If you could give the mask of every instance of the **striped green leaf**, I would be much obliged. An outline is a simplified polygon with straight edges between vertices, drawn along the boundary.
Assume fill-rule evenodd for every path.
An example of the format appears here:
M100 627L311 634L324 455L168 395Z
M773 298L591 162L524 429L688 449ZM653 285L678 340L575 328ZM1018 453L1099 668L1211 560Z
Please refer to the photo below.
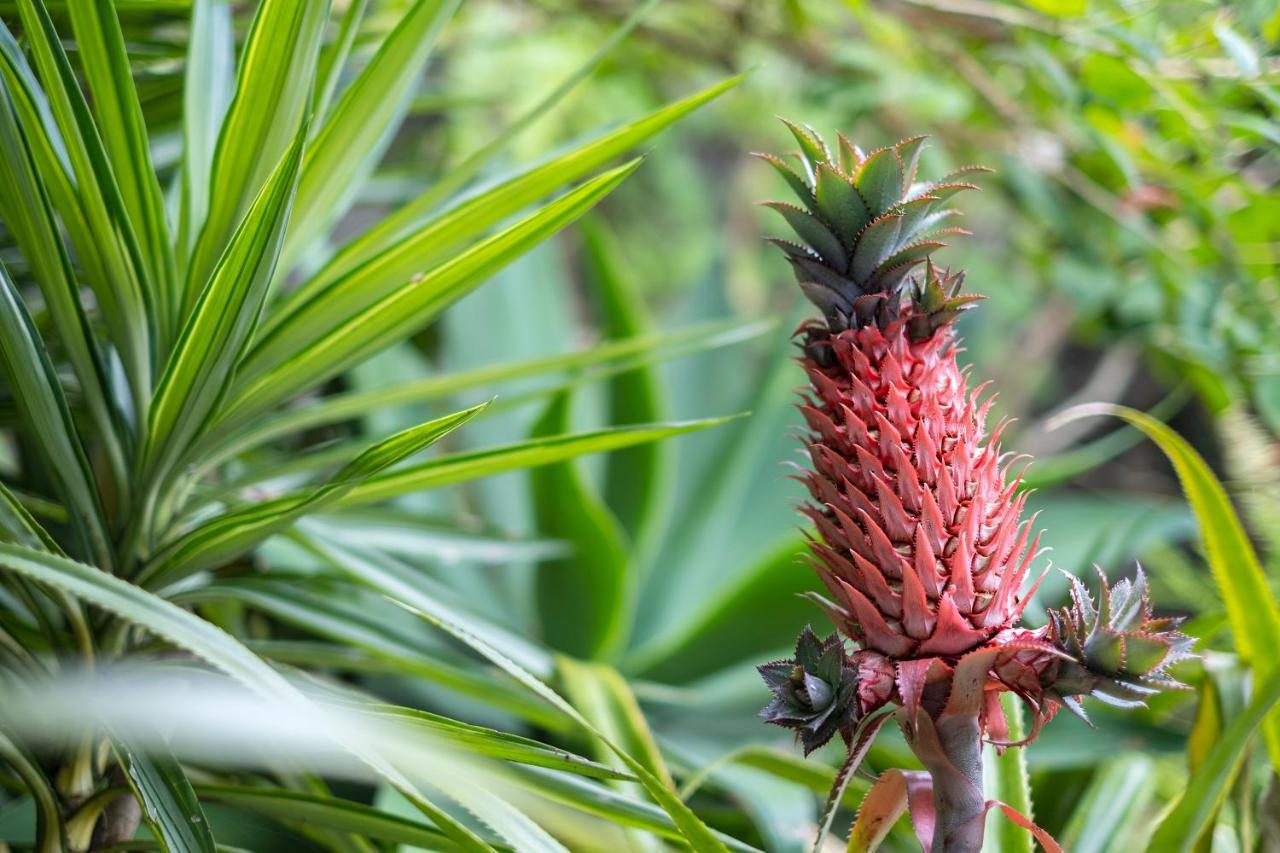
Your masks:
M328 266L330 275L341 275L391 247L416 230L478 175L494 156L524 130L543 116L592 73L622 40L657 4L659 0L647 0L635 8L583 63L498 133L452 168L421 195L388 216L346 246ZM670 110L701 97L702 93L649 116L667 118L591 165L584 165L575 177L563 177L545 190L544 194L601 166L696 106L671 114ZM597 140L601 143L617 140L640 128L632 124ZM737 77L711 89L717 94L741 80ZM647 118L636 124L648 124Z
M585 454L610 451L720 425L731 419L725 418L608 429L528 440L498 447L444 456L373 477L350 492L340 503L345 506L376 502L404 494L454 484L513 470L551 464Z
M462 425L484 409L486 403L405 430L373 445L347 464L327 482L320 487L270 500L232 511L210 521L191 531L163 551L143 575L140 581L169 581L242 554L270 536L284 529L306 514L316 512L337 501L366 479L422 450Z
M512 661L500 651L457 625L403 605L409 610L481 655L522 685L604 743L638 779L646 791L676 824L684 840L701 853L727 853L728 849L718 833L713 831L660 779L651 772L640 762L593 725L560 695Z
M384 233L380 226L350 243L318 273L286 298L265 325L263 339L264 355L282 353L324 326L329 311L354 313L401 285L406 279L449 258L451 254L517 212L618 157L740 82L735 77L674 103L534 167L528 168L479 192L421 223L419 216L409 226ZM272 340L276 331L286 324L291 333L278 341Z
M115 406L111 380L94 337L81 298L80 290L37 160L27 140L32 128L24 127L5 86L5 93L0 93L0 217L31 268L67 358L75 372L82 394L118 479L123 481L126 466L122 439L126 432ZM66 175L59 166L54 177Z
M279 253L289 216L301 159L304 131L300 131L231 239L186 322L154 396L149 415L149 470L164 475L168 466L208 422L215 407L227 392L236 362L251 335L260 312Z
M238 385L224 419L239 423L284 399L303 392L387 346L419 330L444 309L506 265L579 217L626 178L639 164L635 161L602 174L506 229L423 274L404 277L396 289L365 308L355 311L340 302L328 302L317 315L309 313L314 323L304 335L287 320L266 333L247 356L242 367L243 381ZM274 344L287 340L284 350Z
M192 0L184 79L183 110L183 152L178 223L177 263L184 273L209 209L211 188L210 178L217 144L223 120L235 90L234 36L231 4L218 0Z
M1222 733L1178 800L1160 823L1147 848L1152 853L1192 850L1213 816L1222 805L1243 762L1250 744L1264 723L1274 719L1276 706L1280 703L1280 670L1275 670L1257 685L1249 705Z
M309 108L317 57L328 14L329 0L300 3L295 0L265 0L259 5L242 52L236 80L235 93L221 126L210 174L209 208L193 250L186 278L182 317L194 306L240 220L298 136Z
M117 741L114 745L117 757L142 808L143 816L155 836L162 840L167 850L195 853L214 853L217 847L208 821L185 772L172 754L152 751L147 753L131 748L128 744Z
M157 316L166 330L172 328L172 300L176 296L171 242L160 186L152 164L149 142L118 17L111 0L85 0L69 4L68 9L80 59L106 156L118 184L123 208L136 233L141 259L151 285Z
M415 0L358 76L350 84L309 146L298 187L297 214L290 227L284 258L292 259L308 244L319 237L347 210L355 193L376 166L407 109L440 32L462 0Z
M772 322L711 321L668 333L638 336L602 343L590 349L518 360L401 383L384 388L331 395L317 401L262 418L224 436L212 434L197 453L203 466L213 464L276 438L319 426L361 417L373 411L445 399L482 386L486 388L552 373L580 375L589 370L599 372L676 358L749 340L774 327ZM499 402L506 403L510 398L503 396Z
M20 575L65 591L84 601L104 609L201 658L264 697L296 704L309 711L311 706L307 699L282 676L223 630L174 604L139 587L79 562L15 545L0 543L0 565ZM348 746L340 741L336 744L347 748L404 793L463 849L473 851L488 851L492 849L473 833L416 792L411 784L382 758L360 745Z
M43 0L19 0L18 8L25 33L75 182L75 211L69 211L70 199L61 212L72 221L68 227L78 242L77 253L92 272L91 282L131 383L136 406L141 409L152 379L151 346L154 286L149 281L135 231L107 155L87 104Z

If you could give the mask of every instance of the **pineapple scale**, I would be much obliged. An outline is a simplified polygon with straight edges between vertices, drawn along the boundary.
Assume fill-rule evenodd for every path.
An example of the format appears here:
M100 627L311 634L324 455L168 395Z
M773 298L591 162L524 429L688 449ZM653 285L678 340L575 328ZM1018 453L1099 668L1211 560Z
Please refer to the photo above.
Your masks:
M1016 460L1001 456L998 427L992 435L984 429L990 401L980 401L981 387L971 392L956 360L956 338L948 325L923 341L911 341L905 317L882 328L872 325L828 335L819 325L808 329L812 341L825 339L833 357L801 359L812 383L799 406L810 428L805 442L814 467L802 475L813 501L801 507L818 528L811 545L814 567L834 599L829 609L843 632L865 648L897 660L936 657L953 658L982 645L1018 621L1025 601L1018 595L1039 542L1031 537L1031 520L1023 519L1025 498L1010 475Z

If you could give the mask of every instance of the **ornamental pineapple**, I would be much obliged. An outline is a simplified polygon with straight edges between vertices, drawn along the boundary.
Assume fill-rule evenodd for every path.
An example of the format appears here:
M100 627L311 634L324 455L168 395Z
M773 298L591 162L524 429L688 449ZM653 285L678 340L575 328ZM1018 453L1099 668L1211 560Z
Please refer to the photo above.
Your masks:
M840 629L863 648L858 654L894 670L895 675L868 704L887 703L899 681L923 678L932 659L953 659L982 646L1018 620L1025 598L1020 593L1037 544L1009 469L1017 462L1001 457L998 435L986 432L987 403L970 390L959 366L952 321L980 297L959 294L964 275L940 271L929 260L941 233L963 233L946 225L957 212L940 206L942 199L974 186L948 177L935 183L914 180L922 137L865 154L841 136L838 163L816 133L791 125L802 150L799 173L779 158L765 157L788 178L806 207L774 203L805 244L773 240L785 251L807 296L822 310L825 320L802 325L802 364L811 380L800 407L810 430L806 443L813 467L802 475L813 501L802 508L818 529L812 545L814 567L830 594L824 606Z
M934 813L927 818L934 853L966 853L980 849L988 802L981 791L981 750L984 739L1009 746L999 693L1010 690L1032 706L1035 732L1063 705L1080 712L1076 697L1087 693L1116 704L1139 703L1158 687L1176 685L1163 674L1169 664L1189 654L1191 642L1169 620L1153 620L1143 577L1102 588L1102 606L1096 609L1080 581L1074 581L1074 603L1037 631L1018 625L1035 584L1026 584L1039 544L1019 489L1018 458L1001 452L1001 425L986 426L991 399L968 385L952 323L982 297L960 293L964 275L937 268L931 259L945 235L968 233L949 224L958 213L943 201L974 186L958 178L985 169L970 166L934 182L916 179L923 136L865 154L841 134L835 154L815 131L787 123L801 150L789 159L759 154L791 185L801 205L771 202L800 240L770 240L785 253L806 296L823 316L800 326L801 364L810 380L799 405L809 429L803 440L813 465L799 474L812 499L801 508L812 521L811 561L829 596L813 595L856 649L849 653L835 635L822 642L806 627L794 658L759 667L775 698L762 714L767 721L797 730L807 754L839 732L849 748L848 777L892 705L913 751L932 775ZM1019 817L1048 846L1053 841L1026 819Z

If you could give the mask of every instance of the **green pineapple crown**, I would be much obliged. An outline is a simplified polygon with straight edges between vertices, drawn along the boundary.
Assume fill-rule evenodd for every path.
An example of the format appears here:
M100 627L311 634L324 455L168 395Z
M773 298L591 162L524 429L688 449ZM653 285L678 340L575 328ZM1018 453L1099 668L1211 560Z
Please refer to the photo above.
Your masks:
M775 698L759 713L766 722L796 731L806 755L825 744L838 732L848 737L856 721L857 707L856 701L857 675L849 662L839 635L835 632L822 641L807 625L798 637L794 658L766 663L757 668Z
M821 310L831 333L873 324L883 327L900 316L904 293L913 305L907 331L914 341L926 339L982 297L958 294L964 274L937 270L930 259L933 252L947 244L937 238L969 231L946 224L960 212L942 205L950 196L977 186L956 179L967 173L991 171L981 166L966 166L935 181L917 181L917 165L927 137L916 136L866 154L840 133L835 156L817 131L782 119L799 144L799 151L786 157L757 153L780 173L803 203L765 202L784 217L801 242L770 238L786 255L807 298ZM922 263L924 275L913 274Z
M1071 576L1072 606L1049 612L1051 628L1060 645L1074 660L1063 664L1053 683L1053 688L1073 711L1079 712L1078 706L1069 699L1075 695L1088 694L1108 704L1123 708L1140 706L1161 688L1185 687L1168 675L1168 667L1191 656L1194 639L1176 630L1182 620L1177 618L1154 618L1145 576L1140 567L1133 580L1124 579L1110 587L1102 576L1099 601L1096 605L1080 578Z

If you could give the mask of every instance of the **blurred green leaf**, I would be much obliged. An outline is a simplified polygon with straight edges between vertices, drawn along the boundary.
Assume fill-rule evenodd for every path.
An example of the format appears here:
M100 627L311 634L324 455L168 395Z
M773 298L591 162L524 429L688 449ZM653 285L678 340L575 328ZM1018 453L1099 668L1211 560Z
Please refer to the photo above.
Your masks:
M1190 851L1212 817L1225 799L1231 783L1244 760L1249 744L1280 701L1280 671L1274 671L1260 682L1247 708L1225 729L1199 769L1191 778L1186 789L1158 826L1147 849L1151 851Z
M538 529L542 534L571 543L571 555L545 562L537 569L536 596L543 638L551 647L584 658L611 658L621 649L625 638L628 588L633 585L632 569L620 526L571 458L534 468L530 477L531 498ZM570 394L561 392L552 399L533 427L531 440L557 437L569 431Z

